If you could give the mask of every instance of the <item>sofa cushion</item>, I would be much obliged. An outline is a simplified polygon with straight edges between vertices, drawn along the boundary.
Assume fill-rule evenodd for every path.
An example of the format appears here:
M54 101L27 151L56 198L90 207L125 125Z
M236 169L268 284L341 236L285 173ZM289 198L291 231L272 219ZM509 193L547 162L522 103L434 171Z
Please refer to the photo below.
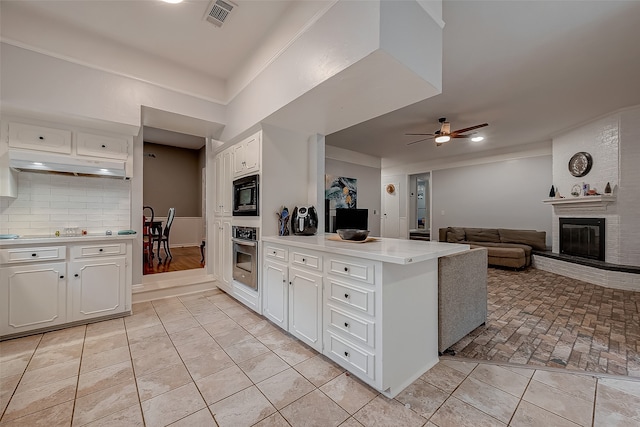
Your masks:
M465 229L461 227L448 227L447 230L446 238L447 242L452 243L458 243L465 240Z
M482 228L464 228L465 233L467 241L474 242L490 242L501 243L500 236L498 229Z
M478 242L465 241L461 242L462 243L470 244L471 246L480 247L485 247L489 248L489 257L493 249L498 249L502 248L509 249L514 249L518 250L522 250L525 256L528 257L531 255L532 247L527 245L522 244L508 243L482 242Z
M528 245L537 250L546 250L546 232L543 231L527 230L499 229L500 241L506 243L516 243Z

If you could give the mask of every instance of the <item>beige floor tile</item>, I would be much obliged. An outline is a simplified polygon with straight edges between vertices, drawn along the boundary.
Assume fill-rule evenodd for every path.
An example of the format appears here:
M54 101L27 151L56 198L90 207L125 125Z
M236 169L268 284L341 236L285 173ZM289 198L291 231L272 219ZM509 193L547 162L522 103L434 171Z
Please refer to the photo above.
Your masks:
M236 328L240 328L238 324L234 321L224 314L225 319L219 319L213 322L207 322L201 325L211 336L215 337L226 334L230 330Z
M449 367L457 370L466 375L468 375L479 363L460 361L449 359L440 359L440 363Z
M38 350L42 350L49 347L70 346L76 345L83 342L85 336L86 326L84 325L71 327L45 333L42 338L38 346Z
M84 345L83 354L92 354L110 350L121 347L128 346L128 340L125 330L117 332L113 332L107 335L98 336L85 340Z
M162 339L169 336L161 323L147 327L130 330L127 326L127 334L129 345L134 345L140 343L147 343L157 339Z
M212 302L218 307L222 309L228 308L239 307L240 305L236 300L229 296L225 294L221 294L213 296L207 298Z
M289 368L290 366L274 353L270 351L269 352L253 358L244 361L237 364L253 382L257 383L264 380Z
M610 378L599 378L598 381L598 386L603 385L613 388L633 396L640 399L640 381L627 380Z
M578 427L579 425L557 415L545 410L525 401L521 401L511 421L510 425L520 427ZM611 426L611 424L595 424L605 426Z
M411 384L395 397L397 400L420 415L428 419L446 400L450 395L435 387L419 379Z
M290 427L290 425L278 411L254 425L254 427Z
M251 381L242 371L239 367L234 365L230 367L217 372L196 381L196 384L207 404L210 405L236 393L253 385Z
M519 402L519 398L497 388L471 377L467 377L454 392L453 396L507 424L511 418Z
M100 419L135 405L139 402L135 384L133 381L128 381L116 385L76 399L73 420L73 425L83 425Z
M221 370L234 365L234 364L230 357L222 350L208 354L199 356L195 358L185 359L184 363L194 380L198 380Z
M272 353L269 349L256 339L252 337L240 343L226 348L225 350L227 353L236 364L266 353Z
M136 376L140 376L160 370L169 365L180 363L181 359L174 347L157 352L156 354L150 353L142 357L133 359L133 363Z
M522 396L529 382L529 378L517 374L500 366L487 364L483 364L476 367L469 376L470 378L474 378L508 393L519 398Z
M219 322L223 322L231 320L230 318L216 307L216 311L210 311L194 315L194 317L198 322L202 326L209 324L210 325L214 325Z
M142 402L142 408L146 427L163 426L179 420L206 407L205 403L197 389L194 383L190 383L176 389Z
M191 328L169 334L169 337L176 347L187 344L211 338L209 334L205 329L200 326Z
M136 378L140 400L144 401L156 396L177 388L192 382L192 378L183 363L176 363L176 364L165 366L161 369L145 375L139 376Z
M406 427L419 426L423 426L427 420L395 400L380 395L366 405L354 415L354 418L367 427L384 426L389 426L394 425Z
M71 425L74 401L69 399L69 401L53 406L31 414L5 422L4 419L0 424L3 427L36 427L40 426L45 427L66 427Z
M528 378L531 378L534 374L536 370L534 369L524 368L520 368L508 365L504 366L503 367L503 368Z
M83 342L75 340L73 344L61 346L56 345L52 345L42 348L39 346L28 365L28 369L38 369L52 365L74 360L79 360L82 354Z
M80 374L78 384L77 397L81 397L113 386L123 382L131 382L134 378L131 361L126 361L113 365Z
M296 338L278 328L275 330L269 333L258 336L257 335L257 339L270 349L272 350L283 345L297 341Z
M616 413L633 420L640 425L640 397L626 392L617 388L610 387L605 381L600 380L597 390L596 405L596 413L601 412L603 414L612 413Z
M576 423L585 426L591 425L591 421L593 410L593 404L589 402L571 395L551 386L532 380L526 390L522 400L526 401Z
M461 401L454 397L450 397L435 413L430 420L439 427L500 427L507 425L477 409Z
M339 426L340 427L364 427L363 425L354 418L350 417ZM431 427L428 422L425 426L426 427Z
M251 386L210 406L211 410L214 414L215 419L220 427L246 427L251 426L277 411L275 409L264 396L255 386Z
M66 379L31 389L21 393L17 391L11 399L3 416L3 420L8 420L18 418L74 399L77 380L74 376Z
M144 312L152 311L155 312L153 305L150 300L145 302L133 303L132 306L132 314L136 315L137 314Z
M174 344L167 335L156 337L152 340L142 342L138 342L134 344L130 344L129 346L131 354L133 360L139 359L152 354L156 354L165 351L170 350L174 350Z
M124 322L124 318L119 318L115 319L88 324L86 330L85 336L85 340L91 339L108 337L114 335L125 332L126 331Z
M256 337L274 332L278 330L278 328L267 320L260 320L256 322L244 325L243 324L243 328Z
M461 372L446 365L438 363L419 378L435 386L448 393L452 393L465 378L467 376Z
M84 354L82 358L80 369L80 374L87 372L131 360L128 346L126 347L120 347L115 349L93 354Z
M16 389L18 384L21 379L22 375L20 374L7 377L0 379L0 414L3 413L11 397Z
M260 390L278 410L308 393L312 391L315 387L294 369L290 368L261 382L256 385Z
M243 309L234 309L226 310L225 313L232 319L242 326L250 325L263 319L260 315L250 310L242 308Z
M145 314L136 315L129 317L125 318L125 325L127 333L131 343L131 336L137 334L139 331L148 329L149 328L156 328L160 327L165 334L165 332L159 317L154 313L143 313Z
M555 372L540 370L536 370L532 379L543 383L590 402L593 402L595 397L596 383L596 378L585 375L573 375L569 373L559 372Z
M320 387L343 373L344 369L327 358L322 355L317 355L306 360L294 366L294 368L304 376L308 380L317 387Z
M210 353L221 350L220 345L203 329L201 330L207 335L196 341L189 342L184 344L176 344L176 348L182 359L188 359L200 356L201 355Z
M181 318L165 322L163 318L163 324L166 330L169 334L181 331L195 327L200 325L195 318L194 319L188 311L188 317Z
M296 341L284 344L273 349L274 354L275 353L287 363L292 366L296 365L318 354L316 351L296 340Z
M137 404L112 413L95 421L89 423L84 426L85 427L143 427L144 423L140 406L141 405Z
M349 417L349 414L319 390L316 389L290 404L280 411L283 417L294 427L300 426L313 427L337 427Z
M364 406L373 400L379 393L348 373L344 373L324 385L319 388L323 392L350 414L354 414Z
M22 375L25 371L27 367L32 356L30 354L26 354L21 356L15 357L1 362L0 379L7 377L18 375Z
M198 411L179 420L174 423L170 424L171 427L218 427L211 413L207 407Z
M255 338L245 330L236 324L237 325L224 332L213 336L215 340L221 347L225 349L238 344L242 342L248 340Z
M51 365L37 369L27 369L20 382L17 392L21 392L68 378L73 377L77 378L79 370L80 362L79 358L70 361Z
M43 335L41 334L29 336L0 342L0 362L10 359L26 356L31 356L35 351Z

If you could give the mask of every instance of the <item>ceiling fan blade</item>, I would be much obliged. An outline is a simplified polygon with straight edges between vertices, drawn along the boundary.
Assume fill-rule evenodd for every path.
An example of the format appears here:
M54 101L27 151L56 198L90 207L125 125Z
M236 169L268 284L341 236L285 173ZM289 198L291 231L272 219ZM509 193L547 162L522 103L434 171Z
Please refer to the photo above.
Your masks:
M411 145L421 142L431 139L433 139L433 137L430 137L426 138L419 140L408 143L405 145Z
M466 135L452 134L451 133L450 138L454 139L467 138L471 138L472 135Z
M405 133L405 135L410 136L435 136L434 134L430 133Z
M466 128L453 131L451 134L452 135L463 133L480 128L487 126L488 126L488 123L485 123L481 124L473 126Z

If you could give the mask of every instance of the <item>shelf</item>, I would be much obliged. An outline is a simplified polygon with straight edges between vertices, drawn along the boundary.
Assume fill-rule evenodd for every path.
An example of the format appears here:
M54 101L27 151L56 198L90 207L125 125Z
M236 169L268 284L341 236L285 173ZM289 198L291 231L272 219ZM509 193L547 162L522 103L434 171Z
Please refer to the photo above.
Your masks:
M567 209L583 209L606 210L608 205L616 202L616 196L612 195L596 195L592 196L571 197L561 198L556 198L544 199L542 202L546 204L552 205L556 208Z

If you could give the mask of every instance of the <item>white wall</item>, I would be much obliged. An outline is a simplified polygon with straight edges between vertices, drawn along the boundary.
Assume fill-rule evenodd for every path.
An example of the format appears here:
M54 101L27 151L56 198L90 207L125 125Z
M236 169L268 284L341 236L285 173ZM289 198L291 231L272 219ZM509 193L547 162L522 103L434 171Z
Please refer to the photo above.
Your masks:
M640 108L621 112L620 131L621 142L620 147L620 180L618 196L618 211L620 215L620 226L623 233L620 242L621 264L640 266L640 166L640 112Z
M431 176L432 182L432 235L435 240L438 235L438 229L449 226L526 229L533 229L547 232L547 246L551 245L552 216L551 209L542 203L543 199L547 198L551 185L552 158L547 156L516 159L433 171Z

